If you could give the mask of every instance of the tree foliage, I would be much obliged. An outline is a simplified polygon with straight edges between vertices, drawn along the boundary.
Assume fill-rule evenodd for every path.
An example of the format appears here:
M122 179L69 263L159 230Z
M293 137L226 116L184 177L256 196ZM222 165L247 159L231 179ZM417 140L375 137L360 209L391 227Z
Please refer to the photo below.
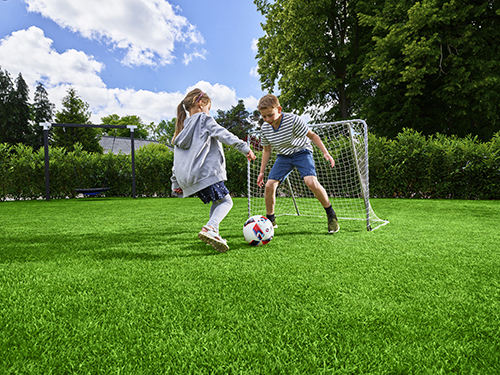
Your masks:
M371 39L369 30L359 25L356 15L358 1L338 0L278 0L274 1L262 0L255 0L258 10L266 17L266 22L262 25L265 35L258 40L258 70L263 89L273 92L277 84L282 106L287 110L300 113L308 112L317 121L349 118L356 112L362 103L362 99L368 92L369 80L362 80L358 74L362 67L361 63L365 48Z
M300 113L309 112L314 120L331 120L355 116L367 119L370 130L382 135L394 137L405 128L412 128L427 135L437 133L464 136L471 133L486 141L499 128L500 70L500 48L497 41L500 37L500 9L497 1L447 0L387 0L379 1L355 0L253 0L266 19L263 28L265 35L259 39L257 59L262 88L271 92L278 89L283 107Z
M385 0L381 5L373 7L360 15L362 24L373 29L375 46L367 55L367 61L363 71L365 77L373 77L377 83L374 92L363 111L373 129L379 134L394 136L405 127L412 128L425 134L441 133L462 136L469 134L477 135L482 139L490 139L494 131L499 129L500 69L500 49L497 42L500 37L500 19L497 5L492 1L473 2L469 0L431 0L413 1Z
M73 150L76 143L79 142L85 151L92 152L103 153L103 149L99 142L99 133L96 128L76 127L55 127L53 131L53 144L60 147L64 147L68 150ZM91 113L89 110L89 104L83 101L79 96L75 88L71 87L67 89L67 94L62 100L63 109L57 112L55 118L55 122L59 124L90 124Z
M243 100L239 100L237 105L232 107L227 111L217 110L217 116L214 118L217 123L230 131L241 139L246 139L247 135L255 131L256 122L259 116L258 112L252 114L246 110Z
M14 83L12 81L8 72L3 72L0 68L0 142L4 142L12 144L21 143L27 143L32 134L32 130L30 122L31 118L31 111L29 101L29 88L20 72Z
M31 107L32 109L32 118L33 122L32 127L32 135L30 138L28 143L34 148L36 149L43 146L43 129L40 125L40 123L51 122L54 115L55 105L49 101L48 94L42 82L38 82L36 88L34 96L34 102Z
M117 114L113 114L101 118L102 123L108 125L136 125L137 127L134 131L134 138L147 139L148 137L148 131L145 125L140 117L136 115L128 115L121 117ZM110 128L103 131L103 135L104 134L112 136L125 137L131 137L130 129L114 129Z

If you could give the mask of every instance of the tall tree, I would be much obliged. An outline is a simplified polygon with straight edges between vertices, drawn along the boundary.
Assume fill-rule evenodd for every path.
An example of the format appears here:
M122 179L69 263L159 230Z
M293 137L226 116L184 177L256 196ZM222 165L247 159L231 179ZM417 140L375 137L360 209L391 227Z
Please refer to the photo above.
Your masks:
M34 98L34 102L32 106L33 127L32 132L32 138L29 143L36 149L43 145L43 130L40 126L40 123L51 122L53 118L55 107L55 105L49 101L48 94L42 82L38 82L35 91Z
M313 119L319 121L348 118L355 114L363 102L363 98L369 94L369 80L362 80L358 74L362 67L361 63L364 51L371 42L369 28L360 27L356 16L358 0L312 0L308 1L298 0L253 0L266 20L262 26L265 33L258 41L258 70L263 89L272 92L277 87L281 93L280 102L285 109L300 113L309 113Z
M0 143L4 143L9 141L7 136L9 124L11 120L12 113L11 93L14 89L12 80L9 73L6 71L4 72L0 67Z
M56 127L53 131L53 144L65 147L68 149L72 149L75 143L79 142L83 147L83 149L89 152L94 152L103 153L103 149L99 142L99 133L95 128L73 127ZM63 109L57 112L55 118L55 122L61 124L90 124L91 113L88 109L89 105L80 98L75 88L71 87L67 89L67 94L62 101Z
M500 129L500 108L498 104L500 97L500 48L497 42L500 38L500 11L494 1L446 0L427 0L415 1L385 0L380 6L365 9L360 16L362 24L373 28L375 44L373 49L368 54L368 59L363 72L365 76L376 80L373 94L362 111L373 131L381 135L394 136L405 127L413 128L425 134L441 133L462 136L469 134L477 135L484 140L490 139L492 134Z
M231 107L231 109L227 111L217 110L217 115L215 119L219 124L227 129L240 138L244 139L252 128L253 126L252 122L249 119L251 114L245 109L244 100L239 100L237 105Z
M101 118L102 123L106 125L136 125L137 127L134 131L134 138L147 139L148 137L148 132L145 125L140 117L136 115L128 115L121 117L116 114L112 114ZM104 134L112 136L127 137L131 137L130 129L105 129Z
M14 86L7 71L1 78L0 99L2 103L0 109L2 117L0 127L1 133L1 141L13 144L18 143L26 143L31 131L30 122L29 88L20 72L15 81Z

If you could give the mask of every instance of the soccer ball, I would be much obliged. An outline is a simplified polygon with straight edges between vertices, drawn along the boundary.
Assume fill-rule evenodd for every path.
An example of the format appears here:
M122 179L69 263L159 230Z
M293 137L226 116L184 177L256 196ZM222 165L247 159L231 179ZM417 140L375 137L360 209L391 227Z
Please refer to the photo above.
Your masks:
M272 223L266 216L256 215L251 217L244 223L243 230L243 234L246 241L252 246L261 246L267 244L272 240L274 233L274 228Z

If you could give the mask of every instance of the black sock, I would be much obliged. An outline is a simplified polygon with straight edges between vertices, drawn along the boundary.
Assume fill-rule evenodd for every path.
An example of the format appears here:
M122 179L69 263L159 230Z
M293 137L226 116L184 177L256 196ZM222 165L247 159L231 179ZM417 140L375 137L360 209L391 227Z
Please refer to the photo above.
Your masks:
M328 217L334 217L335 219L337 218L336 215L335 211L333 209L332 205L328 206L330 207L325 208L326 213Z
M275 214L266 214L266 217L272 222L276 221L275 220Z

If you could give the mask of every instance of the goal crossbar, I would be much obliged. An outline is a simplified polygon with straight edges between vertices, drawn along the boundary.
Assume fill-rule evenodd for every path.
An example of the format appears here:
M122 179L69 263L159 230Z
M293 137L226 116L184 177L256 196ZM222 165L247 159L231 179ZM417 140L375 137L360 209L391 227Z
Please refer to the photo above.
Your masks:
M357 119L310 125L311 130L318 134L335 161L335 167L331 168L330 164L323 156L320 150L315 145L313 155L318 179L326 191L339 219L364 221L367 230L374 230L389 222L378 218L371 206L369 198L368 141L367 125L365 121ZM277 188L275 211L276 216L287 215L310 216L325 216L324 209L304 183L298 171L294 169L283 183ZM248 179L248 216L265 213L264 188L258 187L256 183L261 163L249 162L247 167ZM260 160L262 149L259 137L249 137L247 141ZM267 177L276 159L276 154L273 152L266 168L265 175Z

